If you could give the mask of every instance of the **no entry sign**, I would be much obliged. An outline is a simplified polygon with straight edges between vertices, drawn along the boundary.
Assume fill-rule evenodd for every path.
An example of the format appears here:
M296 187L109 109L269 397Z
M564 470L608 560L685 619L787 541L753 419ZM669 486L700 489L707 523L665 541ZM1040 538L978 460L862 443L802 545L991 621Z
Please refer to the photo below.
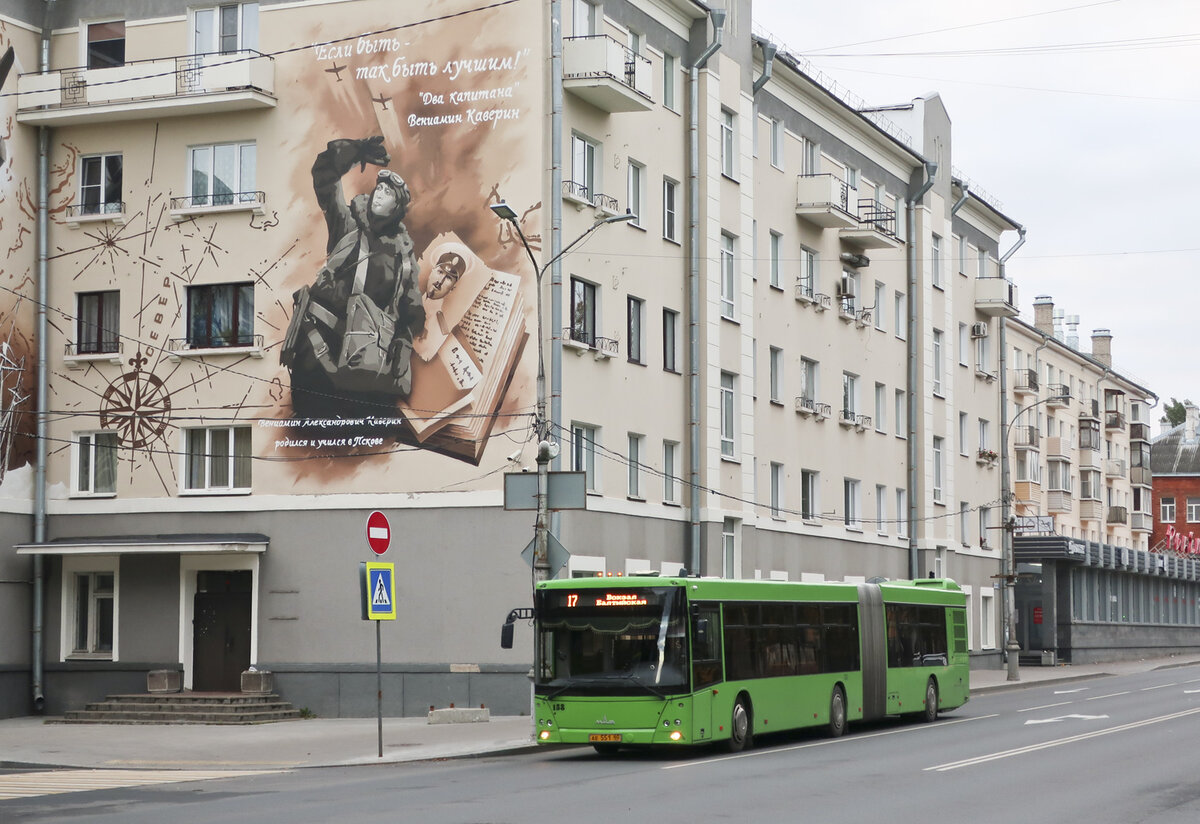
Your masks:
M367 541L370 548L376 555L383 555L390 546L391 536L390 524L387 518L382 512L373 511L367 519Z

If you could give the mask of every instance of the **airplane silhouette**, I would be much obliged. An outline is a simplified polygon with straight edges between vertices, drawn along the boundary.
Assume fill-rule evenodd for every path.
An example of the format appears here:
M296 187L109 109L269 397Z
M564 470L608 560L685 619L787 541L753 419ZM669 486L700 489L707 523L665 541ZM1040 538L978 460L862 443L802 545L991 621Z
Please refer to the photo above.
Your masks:
M347 68L345 65L337 66L336 61L332 61L334 66L323 71L334 74L338 82L343 82L340 73Z
M388 110L388 102L390 98L381 93L379 96L370 98L375 102L381 104L383 110Z

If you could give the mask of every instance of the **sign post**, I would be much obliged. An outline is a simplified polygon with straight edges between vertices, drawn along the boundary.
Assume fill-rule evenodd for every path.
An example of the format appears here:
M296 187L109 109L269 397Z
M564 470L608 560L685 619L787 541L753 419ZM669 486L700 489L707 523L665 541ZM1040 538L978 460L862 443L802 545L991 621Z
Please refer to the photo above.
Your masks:
M376 630L377 698L378 757L383 758L382 706L381 621L396 619L395 602L395 587L394 564L378 562L360 562L360 591L362 611L362 620L374 620Z

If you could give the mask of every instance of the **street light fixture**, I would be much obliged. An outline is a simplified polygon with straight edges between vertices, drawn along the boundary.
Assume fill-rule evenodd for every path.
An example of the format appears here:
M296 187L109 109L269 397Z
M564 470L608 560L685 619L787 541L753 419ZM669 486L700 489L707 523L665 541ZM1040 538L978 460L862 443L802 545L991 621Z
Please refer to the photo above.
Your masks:
M1002 494L1003 566L1001 577L1007 590L1005 609L1005 626L1008 681L1020 681L1019 659L1020 645L1015 638L1015 592L1016 570L1013 528L1010 522L1010 506L1013 495L1008 453L1009 432L1023 413L1035 407L1048 402L1069 400L1069 395L1056 394L1037 401L1017 411L1011 421L1001 428Z

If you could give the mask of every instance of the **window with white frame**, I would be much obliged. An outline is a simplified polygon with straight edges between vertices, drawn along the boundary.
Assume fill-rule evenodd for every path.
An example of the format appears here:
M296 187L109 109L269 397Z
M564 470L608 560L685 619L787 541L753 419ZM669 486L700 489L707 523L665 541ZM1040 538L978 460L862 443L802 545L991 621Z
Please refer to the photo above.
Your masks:
M959 534L962 546L969 546L969 516L970 508L968 502L960 502L959 511Z
M776 168L783 169L784 165L784 128L781 121L774 118L770 120L770 138L771 142L770 149L771 164Z
M944 371L943 334L941 330L934 329L932 333L932 343L933 357L932 361L933 377L933 383L932 390L935 395L941 395L943 391L942 382Z
M99 69L125 66L126 25L124 19L115 21L91 22L86 25L86 57L85 64L88 69Z
M985 249L979 249L977 255L977 277L982 278L987 276L987 269L988 255Z
M895 389L895 396L894 404L895 414L895 436L902 438L907 438L907 399L905 390L899 389Z
M731 518L724 518L722 524L722 578L740 578L741 560L740 545L738 533L739 520Z
M966 323L958 323L958 360L960 365L967 366L968 362L967 360L969 348L969 338L968 327Z
M960 411L958 419L959 424L958 428L959 454L963 456L968 455L968 414Z
M598 5L587 0L572 0L572 36L581 37L593 36L599 33L599 12Z
M957 250L958 273L965 275L967 271L968 247L967 239L963 236L954 236L954 240Z
M223 4L208 8L199 8L192 11L192 29L191 40L192 54L198 55L215 53L228 54L244 50L257 49L259 40L258 2Z
M879 535L886 535L888 532L887 505L887 487L883 485L876 485L875 489L876 523L876 530Z
M932 496L935 503L942 503L943 499L944 461L944 438L935 435L932 439L933 462L932 469L933 475L932 482L933 486Z
M905 339L907 334L907 303L906 296L903 292L896 291L894 294L894 316L895 336L900 339Z
M736 377L730 372L720 372L720 421L721 455L725 457L735 457L736 453L735 430L735 397Z
M99 431L77 434L75 441L75 449L76 455L74 492L80 495L115 495L118 437L115 432Z
M1186 498L1186 519L1187 523L1200 523L1200 497L1189 497Z
M976 369L981 372L990 372L991 354L990 337L980 337L975 340Z
M978 447L980 451L989 450L991 442L990 437L990 421L980 418L978 422L978 434L979 436Z
M183 478L185 492L248 492L251 488L251 427L244 426L188 428L184 430L185 445Z
M801 175L814 175L819 174L821 169L820 158L820 148L819 144L804 137L802 140L802 162Z
M1174 497L1164 497L1160 498L1160 521L1165 524L1174 524L1176 520L1176 502Z
M770 511L773 518L782 518L783 501L784 467L782 463L770 462Z
M642 456L644 448L644 436L633 433L628 433L628 485L627 494L630 499L643 499L642 480Z
M1047 486L1050 491L1071 492L1071 485L1072 475L1070 463L1066 461L1050 459L1047 464Z
M663 183L663 238L674 243L679 243L677 202L678 188L678 183L672 179L664 178Z
M735 175L735 126L736 122L734 112L723 108L721 112L720 129L720 151L721 173L725 176L732 179Z
M123 211L122 193L123 189L123 155L119 153L86 156L79 158L79 178L80 182L78 208L78 214L83 215L117 214Z
M782 235L772 230L769 235L769 262L770 270L769 274L771 287L782 288L781 257Z
M635 297L627 296L627 343L628 359L631 363L642 364L644 360L644 335L643 331L644 321L644 300Z
M806 248L801 248L799 283L799 289L801 296L812 300L819 286L818 269L818 256L816 252Z
M994 649L996 645L995 612L995 599L993 590L980 589L980 644L982 649Z
M933 287L943 288L942 261L942 239L938 234L933 234L931 240L931 274Z
M875 387L875 428L877 432L885 432L887 424L887 416L886 412L888 403L886 386L882 383L876 382Z
M628 163L627 188L627 200L626 209L635 216L630 224L639 227L643 226L641 219L645 197L645 166L631 159Z
M677 111L678 73L678 59L675 55L664 53L663 60L663 105L673 111Z
M1098 470L1080 469L1079 473L1080 481L1080 498L1084 500L1100 500L1102 486L1100 480L1100 474ZM1017 465L1021 465L1022 452L1017 452ZM1018 481L1023 479L1018 473Z
M735 319L736 282L735 259L735 240L733 236L723 232L721 235L720 248L721 308L721 316L728 319Z
M188 205L193 207L208 206L226 206L239 203L255 203L259 198L256 189L256 144L251 142L191 146L188 151L187 185Z
M879 331L886 331L885 312L885 307L887 292L886 284L876 279L875 283L873 313L875 329Z
M254 288L252 283L228 283L200 285L187 287L187 347L193 349L199 349L253 346L255 342L254 333Z
M677 476L677 465L678 443L671 441L663 441L663 503L678 503L679 478Z
M75 354L112 354L120 351L119 319L120 315L120 293L117 289L107 291L81 293L77 295L76 331L77 335Z
M599 168L600 154L599 144L580 134L573 134L571 140L571 163L570 178L566 188L568 194L577 199L590 203L597 192L597 173Z
M845 478L843 502L844 510L844 526L853 529L861 529L861 483L858 479Z
M896 499L896 509L897 537L903 538L908 536L908 519L907 490L903 488L897 488L895 497Z
M819 472L805 469L801 471L801 517L805 520L816 520L819 514Z
M783 393L783 379L784 361L782 349L775 347L769 347L769 400L774 403L782 403Z
M990 533L991 525L991 517L992 511L990 507L986 506L981 506L978 511L979 513L979 544L981 548L985 548L989 545L988 537Z
M599 491L598 465L596 459L599 440L599 432L596 427L576 422L572 427L572 470L585 473L585 488L589 491Z
M858 376L852 373L843 372L842 415L843 420L853 421L858 413Z
M86 658L118 661L119 575L119 558L115 556L62 556L62 605L61 660Z
M669 309L663 309L663 370L678 373L678 336L679 312Z
M594 347L598 325L598 291L596 285L573 276L571 280L571 316L570 339L590 347Z

